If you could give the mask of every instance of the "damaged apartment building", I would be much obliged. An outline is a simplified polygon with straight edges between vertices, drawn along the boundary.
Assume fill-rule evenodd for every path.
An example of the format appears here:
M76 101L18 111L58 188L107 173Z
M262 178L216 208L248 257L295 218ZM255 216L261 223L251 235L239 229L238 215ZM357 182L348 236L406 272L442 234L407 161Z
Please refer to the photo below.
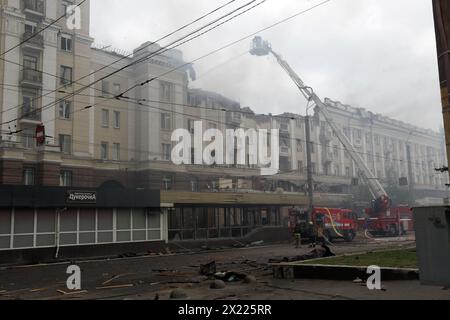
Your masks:
M69 30L63 18L30 41L22 41L63 14L72 1L2 0L0 10L0 52L8 51L0 63L1 86L0 91L1 132L0 149L0 184L6 188L0 201L0 250L27 250L60 246L66 248L87 246L235 238L243 238L261 228L282 228L286 226L286 208L294 206L306 206L306 150L304 117L295 114L271 115L257 115L249 108L219 94L190 87L190 78L196 76L192 66L186 63L180 50L167 50L149 41L129 53L93 44L89 28L89 0L81 8L81 29ZM330 112L357 148L367 156L367 160L382 181L393 171L400 177L407 176L406 145L411 144L416 190L423 190L425 196L445 192L446 178L434 172L434 168L445 164L443 135L411 126L370 112L327 100ZM172 147L171 134L176 129L183 128L193 132L195 121L202 120L204 129L264 128L280 130L280 173L274 176L262 177L259 168L247 165L174 165L171 160ZM325 206L340 206L349 199L350 186L358 171L326 123L317 114L312 120L312 166L318 204ZM105 190L124 189L129 198L113 201ZM18 203L9 201L15 193L23 197L38 197ZM37 144L37 129L45 131L45 142ZM140 190L150 190L146 200ZM86 198L92 199L85 203L72 200ZM122 68L120 72L103 79L113 71Z

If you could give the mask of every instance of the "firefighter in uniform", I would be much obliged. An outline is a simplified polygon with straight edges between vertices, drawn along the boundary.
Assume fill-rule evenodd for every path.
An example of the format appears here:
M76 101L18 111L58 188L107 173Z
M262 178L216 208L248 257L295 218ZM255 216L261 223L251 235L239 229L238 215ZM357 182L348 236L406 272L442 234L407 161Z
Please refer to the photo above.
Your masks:
M300 248L301 244L301 225L299 220L297 218L296 224L294 229L294 233L296 248Z
M317 243L324 244L325 244L325 237L324 222L324 218L322 214L318 214L315 223L314 221L313 235L314 233L313 245L311 246L316 247Z

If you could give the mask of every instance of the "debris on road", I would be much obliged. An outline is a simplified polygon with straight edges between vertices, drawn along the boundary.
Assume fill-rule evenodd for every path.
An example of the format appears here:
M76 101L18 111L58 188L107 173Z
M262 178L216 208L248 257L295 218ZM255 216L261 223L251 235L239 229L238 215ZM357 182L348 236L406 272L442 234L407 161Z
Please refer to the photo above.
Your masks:
M226 286L225 282L221 280L216 280L210 284L210 288L213 289L217 290L224 289Z
M133 252L129 252L127 253L126 253L119 255L119 258L131 258L139 256L135 253Z
M213 275L217 273L217 266L215 261L212 262L204 265L201 265L200 268L200 274L202 275L209 276Z
M244 279L244 283L247 284L253 284L257 282L257 281L256 277L255 277L251 275L247 275Z
M321 247L313 249L312 251L306 254L299 256L291 257L287 257L280 259L271 259L270 258L269 263L275 263L292 262L303 261L321 258L331 257L335 255L327 245L323 244Z
M259 246L264 244L264 241L262 240L260 241L253 242L249 245L254 246Z
M106 281L102 283L102 285L106 285L117 279L120 279L118 278L128 275L126 274L119 274L121 275L116 275L112 276L109 280L106 280Z
M37 289L33 289L28 292L33 293L44 291L49 289L47 288L41 288ZM2 293L1 291L0 294Z
M214 275L216 279L221 280L225 282L238 282L243 280L246 276L246 274L245 274L232 271L231 272L227 272L217 273Z
M173 290L170 295L170 299L186 299L188 296L186 292L182 289L176 288L178 289Z
M57 290L57 292L65 296L80 294L84 294L88 292L87 290L77 291L70 292L66 292L62 290Z
M96 290L101 290L114 289L127 288L135 286L132 284L125 284L123 285L107 286L100 287L96 287Z
M359 278L357 278L352 282L358 284L363 283L363 280Z

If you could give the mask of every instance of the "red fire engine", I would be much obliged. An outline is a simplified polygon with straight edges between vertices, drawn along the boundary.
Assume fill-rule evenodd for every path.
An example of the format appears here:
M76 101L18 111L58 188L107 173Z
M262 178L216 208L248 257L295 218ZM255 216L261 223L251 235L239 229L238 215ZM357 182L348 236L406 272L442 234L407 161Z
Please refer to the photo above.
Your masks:
M406 234L414 231L413 214L411 208L407 206L398 206L400 207L388 208L378 212L373 209L366 209L366 218L362 218L358 219L359 230L366 230L371 234L375 236L397 236Z
M313 221L308 222L308 213L306 209L300 209L294 208L289 210L290 220L290 227L292 232L298 222L302 231L302 237L309 239L316 236L314 227L321 223L324 227L324 234L328 241L332 242L335 239L343 239L349 242L352 242L356 236L358 227L356 214L354 214L352 210L345 209L325 208L314 208L311 216Z

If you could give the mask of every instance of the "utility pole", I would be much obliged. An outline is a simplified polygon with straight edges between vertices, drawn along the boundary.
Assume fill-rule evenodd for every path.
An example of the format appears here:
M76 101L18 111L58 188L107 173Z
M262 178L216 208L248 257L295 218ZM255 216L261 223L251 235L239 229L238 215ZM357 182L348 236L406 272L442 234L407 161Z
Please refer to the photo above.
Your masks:
M409 191L410 207L413 207L415 203L415 194L414 189L415 191L413 172L412 164L411 149L411 145L407 143L406 149L407 147L407 153L408 173L408 178L409 182L408 183L409 187Z
M450 39L449 35L450 29L450 23L449 19L450 13L450 7L448 1L442 0L433 0L433 9L435 25L438 61L441 89L441 93L443 113L445 132L447 150L447 158L450 163Z
M308 222L312 220L312 212L314 205L314 193L312 165L312 161L311 156L312 152L311 131L310 117L306 115L305 120L306 142L307 164L307 182L309 202L308 218Z

